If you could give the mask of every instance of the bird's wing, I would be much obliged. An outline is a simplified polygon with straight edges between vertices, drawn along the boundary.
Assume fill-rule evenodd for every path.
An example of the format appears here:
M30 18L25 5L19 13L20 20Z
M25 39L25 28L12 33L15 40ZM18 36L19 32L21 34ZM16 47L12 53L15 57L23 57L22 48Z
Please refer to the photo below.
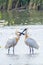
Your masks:
M38 49L39 46L38 45L34 39L30 38L26 39L26 44L27 42L30 47Z
M8 40L6 45L5 46L6 48L10 48L8 47L13 46L13 44L16 44L16 39L14 38L12 39L10 39Z

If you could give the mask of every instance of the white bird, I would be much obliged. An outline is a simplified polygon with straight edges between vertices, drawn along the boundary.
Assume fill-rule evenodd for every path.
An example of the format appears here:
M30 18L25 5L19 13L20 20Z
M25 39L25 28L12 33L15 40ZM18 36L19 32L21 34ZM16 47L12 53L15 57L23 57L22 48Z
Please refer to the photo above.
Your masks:
M10 48L13 47L13 55L14 53L14 47L15 47L17 43L20 38L21 35L20 34L17 30L16 33L17 37L13 38L8 40L6 45L5 46L6 49L8 49L8 53L9 55Z
M28 47L29 45L30 51L30 55L32 53L33 55L34 51L34 47L36 49L40 48L39 47L35 40L29 37L27 33L27 29L23 30L25 31L24 36L25 34L25 43Z

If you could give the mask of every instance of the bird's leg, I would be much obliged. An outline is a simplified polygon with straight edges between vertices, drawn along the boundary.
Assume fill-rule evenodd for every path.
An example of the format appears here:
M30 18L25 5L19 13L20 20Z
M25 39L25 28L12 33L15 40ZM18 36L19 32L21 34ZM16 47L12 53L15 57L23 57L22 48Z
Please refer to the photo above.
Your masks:
M8 48L8 53L9 55L10 48Z
M31 47L30 49L30 55L31 53Z
M14 53L14 45L13 47L13 55Z
M32 54L34 54L34 49L32 47Z

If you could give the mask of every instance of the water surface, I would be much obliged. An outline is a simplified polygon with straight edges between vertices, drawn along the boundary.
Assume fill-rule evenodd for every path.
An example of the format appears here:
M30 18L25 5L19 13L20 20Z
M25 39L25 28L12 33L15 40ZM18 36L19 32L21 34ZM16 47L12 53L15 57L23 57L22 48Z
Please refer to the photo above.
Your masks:
M0 48L0 65L43 65L43 24L42 26L38 25L34 26L36 25L31 25L27 26L11 26L7 27L9 26L4 27L0 27L0 46L3 48ZM15 55L12 54L12 47L10 50L10 55L7 54L7 51L4 47L7 42L8 39L11 38L15 37L15 31L17 30L21 31L25 28L28 27L28 34L31 38L35 39L38 45L39 45L39 49L38 50L34 49L35 50L35 54L33 55L31 54L30 56L29 51L29 47L26 46L24 42L24 36L21 36L20 41L19 39L18 43L15 48Z

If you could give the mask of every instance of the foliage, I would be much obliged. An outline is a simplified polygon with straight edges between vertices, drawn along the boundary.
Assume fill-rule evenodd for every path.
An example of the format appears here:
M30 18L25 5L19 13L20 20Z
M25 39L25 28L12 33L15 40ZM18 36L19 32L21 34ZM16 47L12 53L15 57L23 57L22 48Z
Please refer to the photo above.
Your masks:
M13 25L18 24L16 25L23 24L29 25L32 24L43 24L43 12L41 11L37 11L33 10L29 11L30 10L27 10L23 11L20 12L18 11L13 11L5 12L1 13L1 19L6 20L8 23L8 25Z
M7 21L8 21L8 25L21 24L43 24L43 12L42 11L34 10L30 9L32 10L27 9L23 11L18 12L20 11L14 11L16 10L12 9L12 4L13 6L12 1L15 1L13 0L0 0L0 9L2 5L3 7L6 6L6 9L8 10L4 10L0 11L0 20L3 19ZM43 0L19 0L19 2L18 4L21 4L23 7L24 5L29 3L29 7L30 7L30 3L34 4L33 5L33 7L35 3L35 6L40 5L41 6L42 4L42 8L43 7L42 3L43 5ZM18 0L14 0L17 2ZM4 5L5 3L6 5ZM14 3L14 5L15 5L15 4ZM32 5L31 4L31 6L32 6ZM10 9L10 10L9 11L9 9Z
M2 19L2 12L0 10L0 19Z

